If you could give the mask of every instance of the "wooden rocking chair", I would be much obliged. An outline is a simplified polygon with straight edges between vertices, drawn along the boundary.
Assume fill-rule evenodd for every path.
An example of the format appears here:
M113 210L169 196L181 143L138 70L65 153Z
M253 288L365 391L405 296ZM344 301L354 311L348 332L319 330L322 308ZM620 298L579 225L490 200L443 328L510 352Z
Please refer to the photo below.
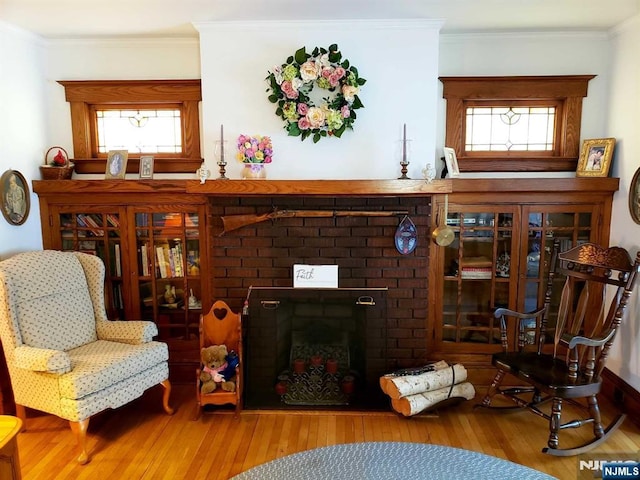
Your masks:
M200 368L196 372L196 393L198 408L197 417L199 417L205 405L221 405L230 404L235 405L235 415L238 415L242 407L242 390L243 386L242 369L243 354L242 349L242 331L241 314L233 312L224 301L216 301L207 314L201 315L199 328L201 349L212 345L226 345L229 352L233 351L237 353L240 362L236 369L235 381L236 387L234 392L227 392L218 387L215 391L205 394L201 393Z
M502 347L505 351L493 355L492 363L498 370L480 406L503 410L524 408L548 420L550 432L547 447L541 451L556 456L578 455L604 442L623 422L625 415L619 414L606 428L602 425L597 396L601 388L601 376L609 350L622 319L640 267L640 251L633 264L627 251L619 247L603 248L593 244L582 244L560 254L557 238L552 254L544 306L535 312L524 314L501 308L495 310L495 317L500 319ZM568 428L577 428L589 423L593 424L593 438L578 447L560 449L559 444L559 431ZM584 413L584 418L561 423L563 400L575 405ZM525 387L501 388L506 374L511 374L530 385ZM516 320L517 350L510 349L508 343L508 322ZM497 393L515 402L516 406L494 406L491 401ZM607 285L616 288L609 309L605 308L605 292ZM557 310L552 312L552 301L556 285L562 291ZM550 413L541 409L542 404L551 401Z

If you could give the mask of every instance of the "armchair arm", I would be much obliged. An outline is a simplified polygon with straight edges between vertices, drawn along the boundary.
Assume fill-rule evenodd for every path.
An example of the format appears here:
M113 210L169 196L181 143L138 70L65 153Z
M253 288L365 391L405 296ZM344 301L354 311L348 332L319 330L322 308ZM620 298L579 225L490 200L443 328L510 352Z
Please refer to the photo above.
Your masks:
M97 320L96 325L98 338L101 340L106 340L123 343L134 344L138 344L150 342L158 333L157 325L150 321L107 321Z
M501 338L501 342L504 350L508 351L507 320L509 318L514 318L518 320L518 348L521 349L525 346L525 335L526 321L534 319L536 320L536 331L540 329L539 320L546 311L546 306L533 312L527 313L523 313L505 308L499 308L495 310L494 317L500 320Z
M39 348L24 345L17 347L14 351L15 365L20 368L27 370L39 372L45 372L61 374L71 371L71 362L67 353L63 351L50 349Z
M601 347L613 337L615 333L615 330L609 330L605 336L599 337L590 338L577 335L564 334L562 337L562 341L566 343L570 349L572 349L579 345L582 345L592 347Z

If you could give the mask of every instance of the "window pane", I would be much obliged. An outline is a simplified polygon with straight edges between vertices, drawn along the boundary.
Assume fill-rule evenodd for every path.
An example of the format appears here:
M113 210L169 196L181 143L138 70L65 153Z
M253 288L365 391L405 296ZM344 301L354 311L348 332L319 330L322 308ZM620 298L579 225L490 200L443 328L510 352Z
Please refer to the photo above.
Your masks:
M501 106L499 107L468 107L466 111L466 133L465 150L470 151L550 151L554 149L554 139L555 107L517 107Z
M173 153L178 154L182 153L181 123L180 110L172 109L124 110L97 110L96 115L98 135L98 153L106 153L110 150L122 149L134 153Z

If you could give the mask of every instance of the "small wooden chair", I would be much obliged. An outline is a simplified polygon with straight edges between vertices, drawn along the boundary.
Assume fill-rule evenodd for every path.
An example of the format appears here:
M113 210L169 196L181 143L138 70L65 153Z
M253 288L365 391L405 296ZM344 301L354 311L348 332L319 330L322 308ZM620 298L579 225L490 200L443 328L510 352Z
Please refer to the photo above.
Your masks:
M505 410L523 407L549 421L548 447L542 452L557 456L578 455L604 442L626 417L621 414L605 428L602 424L597 396L601 388L601 375L617 329L621 322L640 267L640 251L633 264L627 251L619 247L603 248L593 244L582 244L560 254L557 238L552 254L544 306L535 312L524 314L501 308L495 310L495 317L500 319L503 352L492 355L492 363L498 370L480 406ZM559 431L568 428L576 428L591 423L593 427L593 438L581 445L571 448L559 448ZM561 423L563 400L575 405L583 412L584 418ZM529 385L524 387L504 388L500 386L508 373ZM492 406L492 400L497 393L515 402L515 406ZM518 338L516 351L508 345L509 334ZM615 289L615 295L608 297L605 292L607 285ZM507 328L508 322L516 320L516 330ZM550 413L541 407L544 403L551 401ZM559 287L561 295L554 296L555 287ZM612 298L610 305L606 308L606 298Z
M236 375L235 379L236 387L234 392L228 392L218 388L213 393L201 394L200 367L196 372L196 395L198 406L197 419L205 405L223 405L230 404L235 405L235 415L237 416L242 408L242 389L243 385L242 370L243 353L242 348L242 329L241 314L233 312L225 302L219 300L214 303L207 314L201 315L199 329L201 349L213 345L226 345L229 352L233 351L237 353L240 362L236 369Z

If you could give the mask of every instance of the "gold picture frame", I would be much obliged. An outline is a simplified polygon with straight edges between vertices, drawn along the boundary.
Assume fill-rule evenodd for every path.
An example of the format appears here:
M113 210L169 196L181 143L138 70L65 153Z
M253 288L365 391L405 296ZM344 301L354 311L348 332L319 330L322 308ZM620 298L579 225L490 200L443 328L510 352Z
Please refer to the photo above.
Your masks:
M124 179L125 177L128 159L128 150L109 150L107 158L105 176L106 179Z
M583 141L581 152L576 173L576 176L583 177L607 177L609 172L611 162L615 145L615 138L604 138L600 139L588 139Z

